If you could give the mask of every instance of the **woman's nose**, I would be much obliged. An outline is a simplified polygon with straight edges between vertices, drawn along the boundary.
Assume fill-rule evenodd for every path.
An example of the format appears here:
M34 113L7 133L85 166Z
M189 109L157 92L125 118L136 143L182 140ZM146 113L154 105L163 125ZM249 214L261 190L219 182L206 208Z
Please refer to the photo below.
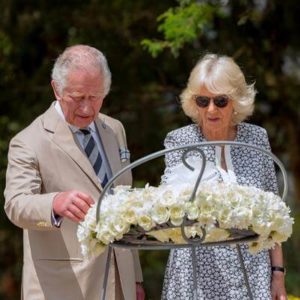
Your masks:
M213 101L211 100L210 100L207 110L211 112L215 110L216 108L216 107Z

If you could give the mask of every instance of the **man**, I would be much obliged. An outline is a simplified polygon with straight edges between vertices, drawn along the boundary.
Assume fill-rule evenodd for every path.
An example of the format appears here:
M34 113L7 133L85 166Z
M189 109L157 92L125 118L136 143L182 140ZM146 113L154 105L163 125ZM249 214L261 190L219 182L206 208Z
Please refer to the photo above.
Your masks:
M78 222L82 221L91 205L96 202L104 186L112 175L129 163L128 153L124 128L120 122L100 113L104 98L109 92L111 81L111 75L105 58L101 52L91 46L77 45L66 49L58 58L54 65L51 84L57 100L48 110L12 139L9 150L6 187L5 192L5 211L12 222L23 229L24 237L24 259L22 283L22 299L88 300L101 299L107 253L90 259L82 259L80 248L76 235ZM142 281L140 265L137 254L129 249L114 250L111 258L107 289L106 299L144 299L144 293L139 283ZM115 184L131 184L131 173L119 177Z

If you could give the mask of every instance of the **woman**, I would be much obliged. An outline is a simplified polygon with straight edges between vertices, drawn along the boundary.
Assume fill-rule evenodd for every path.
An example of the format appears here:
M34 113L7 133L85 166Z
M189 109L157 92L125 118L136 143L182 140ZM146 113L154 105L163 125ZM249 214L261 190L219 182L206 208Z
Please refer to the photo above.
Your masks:
M251 144L270 150L267 134L263 128L242 122L253 113L255 91L253 85L247 85L243 73L239 67L230 57L207 54L199 61L191 72L187 86L181 95L182 106L184 111L195 123L173 131L168 134L165 140L165 147L170 148L182 145L210 141L222 140L235 141ZM196 247L197 265L198 299L210 300L221 299L228 300L249 299L236 249L230 246L217 246L213 247ZM277 193L277 184L272 160L254 150L239 146L230 146L216 147L211 146L203 148L208 160L223 170L219 174L220 180L230 171L235 174L238 183L244 185L250 185ZM255 255L250 254L247 250L247 245L241 245L242 253L248 276L253 299L258 300L278 299L283 300L287 299L284 283L284 272L282 252L280 245L269 251L265 250ZM162 297L169 300L182 299L193 299L193 282L191 249L177 249L171 251L166 269ZM163 181L168 183L168 178L172 176L172 171L181 161L182 150L166 154L166 168Z

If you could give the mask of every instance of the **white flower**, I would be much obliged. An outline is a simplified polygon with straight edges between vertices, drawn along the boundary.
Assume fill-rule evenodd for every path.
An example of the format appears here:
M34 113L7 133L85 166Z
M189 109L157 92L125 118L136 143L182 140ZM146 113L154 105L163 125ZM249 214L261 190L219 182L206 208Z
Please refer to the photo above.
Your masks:
M96 234L96 238L104 244L107 245L112 242L113 242L114 238L113 239L113 234L108 230L102 230L100 231Z
M187 216L189 220L196 220L198 217L200 213L199 209L195 203L193 202L187 202L185 206L185 211L186 209Z
M127 208L129 209L123 211L122 219L129 224L131 224L136 225L137 223L137 215L134 209L130 208Z
M179 203L172 205L170 208L170 216L172 220L172 218L176 219L183 218L185 214L185 212L184 205L180 203Z
M165 206L171 206L175 204L176 204L176 198L172 190L172 189L168 190L167 190L163 192L161 200L161 204Z
M138 225L142 227L143 229L147 231L150 230L153 226L153 222L150 216L148 215L142 215L138 217Z
M158 224L162 224L167 222L169 220L170 216L170 211L165 207L159 204L155 204L151 213L153 221Z
M170 219L172 224L176 226L178 226L182 224L183 218L185 214L184 204L177 203L177 204L172 205L170 208Z

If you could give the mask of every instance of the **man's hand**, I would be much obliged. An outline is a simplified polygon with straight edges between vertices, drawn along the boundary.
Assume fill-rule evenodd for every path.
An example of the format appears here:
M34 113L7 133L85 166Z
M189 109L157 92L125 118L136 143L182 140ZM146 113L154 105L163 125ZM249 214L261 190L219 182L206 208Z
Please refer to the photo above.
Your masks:
M141 283L136 283L136 299L139 300L144 300L145 298L145 293L143 287Z
M88 210L95 201L88 195L78 191L73 190L71 191L63 192L59 193L54 197L53 204L53 212L57 215L62 216L60 217L65 217L73 221L78 223L84 219L86 214Z

